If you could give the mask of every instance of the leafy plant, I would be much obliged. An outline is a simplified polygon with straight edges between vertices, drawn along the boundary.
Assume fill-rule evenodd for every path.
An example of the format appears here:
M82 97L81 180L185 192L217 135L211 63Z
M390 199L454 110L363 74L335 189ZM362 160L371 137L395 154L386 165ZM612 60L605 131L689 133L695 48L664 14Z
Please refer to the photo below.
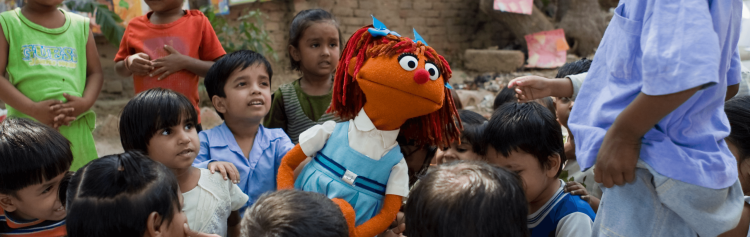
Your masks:
M95 21L100 25L103 34L108 41L116 46L119 46L125 29L121 24L124 21L115 13L109 9L108 5L100 3L95 0L67 0L63 3L67 8L76 11L90 13L95 16Z
M238 18L239 23L236 27L230 25L226 16L216 15L212 6L207 6L200 9L209 20L221 43L225 51L232 52L239 50L252 50L278 61L278 55L275 50L271 47L271 40L268 33L265 29L263 21L263 15L259 9L250 11Z

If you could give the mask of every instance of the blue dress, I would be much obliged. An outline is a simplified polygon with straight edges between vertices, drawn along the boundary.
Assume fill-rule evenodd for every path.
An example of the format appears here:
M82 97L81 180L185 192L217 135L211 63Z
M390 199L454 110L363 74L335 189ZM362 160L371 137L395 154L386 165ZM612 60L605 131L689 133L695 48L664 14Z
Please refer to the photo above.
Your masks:
M349 146L348 130L350 122L342 122L336 124L335 128L322 150L317 153L309 164L305 166L295 183L295 188L305 191L320 193L330 198L340 198L350 203L356 213L356 225L360 225L379 213L382 206L389 177L391 170L403 157L398 144L379 160L372 159L358 152Z

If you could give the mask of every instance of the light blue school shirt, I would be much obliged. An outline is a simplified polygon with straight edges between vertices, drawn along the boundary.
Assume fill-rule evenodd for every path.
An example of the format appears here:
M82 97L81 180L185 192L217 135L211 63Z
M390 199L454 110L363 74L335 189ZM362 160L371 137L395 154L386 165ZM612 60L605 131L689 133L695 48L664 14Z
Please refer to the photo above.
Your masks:
M621 111L633 101L639 93L655 96L675 93L699 86L704 87L683 104L656 124L642 139L640 158L662 175L688 183L714 189L720 189L728 187L737 181L736 162L723 139L728 136L730 129L728 121L723 110L727 86L739 83L741 68L737 43L739 38L742 0L621 0L599 46L585 82L582 87L570 116L569 124L575 140L577 159L583 171L594 164L605 134Z
M286 154L294 146L289 138L282 129L269 129L260 125L251 150L249 154L249 158L245 158L241 149L237 143L232 133L224 122L222 124L209 130L205 130L199 133L200 145L200 151L193 163L193 167L206 168L209 162L216 161L232 162L237 168L240 174L240 183L237 184L242 191L249 196L248 202L239 210L242 215L245 209L250 206L264 193L270 191L275 191L277 187L276 179L279 167L282 159Z

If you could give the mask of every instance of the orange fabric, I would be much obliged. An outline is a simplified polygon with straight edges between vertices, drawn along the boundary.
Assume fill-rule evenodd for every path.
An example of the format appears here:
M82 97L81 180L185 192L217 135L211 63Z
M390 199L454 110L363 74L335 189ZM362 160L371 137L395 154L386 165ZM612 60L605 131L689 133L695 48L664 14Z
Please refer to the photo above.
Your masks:
M354 210L349 203L343 200L344 199L335 198L331 200L338 205L342 212L346 220L350 237L357 237L356 232L355 226L356 218L356 214Z
M396 218L402 203L402 198L404 198L400 196L387 194L385 198L383 206L379 214L373 217L361 225L356 227L356 237L370 237L375 236L387 230L390 225Z
M290 189L294 188L294 171L307 157L302 150L299 144L298 144L288 152L282 159L277 176L277 190Z
M164 46L169 45L182 54L205 61L212 61L226 54L208 19L199 10L187 10L183 17L171 23L156 25L151 23L148 18L151 13L132 19L128 25L121 42L119 50L115 58L115 62L124 60L127 56L139 53L146 53L153 60L169 55ZM154 77L133 75L135 94L149 89L158 87L170 89L181 93L189 99L199 114L200 112L198 105L199 99L198 87L199 83L199 76L187 70L183 70L172 74L161 81L157 80L158 74ZM197 120L200 124L200 115Z
M66 226L63 221L49 221L39 220L23 223L19 223L15 222L8 217L2 207L0 207L0 237L10 236L17 237L58 237L67 236Z

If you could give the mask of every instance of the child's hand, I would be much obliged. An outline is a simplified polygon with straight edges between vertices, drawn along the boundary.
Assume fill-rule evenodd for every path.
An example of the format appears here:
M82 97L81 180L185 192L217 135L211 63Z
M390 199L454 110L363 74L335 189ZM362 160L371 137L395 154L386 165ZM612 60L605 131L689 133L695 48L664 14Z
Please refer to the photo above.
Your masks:
M201 232L194 231L190 229L187 223L186 222L183 226L183 230L185 234L186 237L220 237L219 235L213 234L199 233Z
M91 107L90 102L86 101L84 98L75 96L65 93L63 93L64 98L66 98L67 102L63 103L74 109L69 115L73 117L76 117L81 114L88 110Z
M156 69L149 73L151 77L155 76L159 76L158 80L161 80L172 74L181 70L186 69L183 67L187 64L186 60L186 56L181 54L170 46L165 44L164 49L171 55L157 59L153 61L153 65Z
M40 102L34 103L32 111L29 115L39 121L39 122L55 128L59 127L59 124L64 122L67 114L71 113L74 109L68 105L62 103L62 101L56 100L46 100Z
M234 164L233 164L229 162L215 161L217 162L210 162L207 167L209 171L213 174L213 173L218 170L223 176L225 181L229 177L235 185L239 183L239 172Z
M610 129L605 136L597 156L595 168L595 181L602 184L609 189L615 185L623 185L632 182L635 178L635 171L638 159L639 159L641 142L640 138L626 138L619 134L615 133L614 129Z
M126 58L126 68L128 68L131 73L142 76L146 75L154 69L154 67L148 55L144 53L137 53Z
M579 183L574 181L569 181L571 182L567 182L564 188L564 192L568 192L572 195L576 195L581 197L580 198L588 203L595 212L598 210L599 203L600 201L597 197L591 196L585 188L584 186Z
M402 234L405 230L406 226L405 224L404 213L400 211L397 215L397 217L394 221L390 228L381 234L377 236L381 237L398 237L403 236Z
M551 79L546 78L537 76L524 76L511 80L508 84L508 88L516 87L515 91L516 91L519 102L525 102L546 97L551 96L552 94L552 88L550 88L547 82Z

